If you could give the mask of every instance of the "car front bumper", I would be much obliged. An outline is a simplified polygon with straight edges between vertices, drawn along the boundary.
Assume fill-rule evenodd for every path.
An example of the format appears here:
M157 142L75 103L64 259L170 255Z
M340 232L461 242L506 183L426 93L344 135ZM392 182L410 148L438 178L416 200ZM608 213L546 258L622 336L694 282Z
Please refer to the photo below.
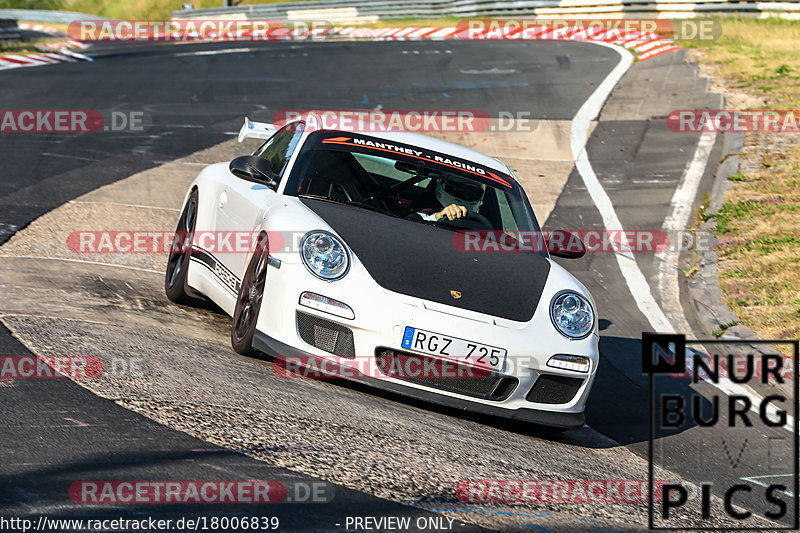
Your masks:
M525 407L513 409L502 407L443 393L441 391L427 390L409 385L400 381L384 379L378 380L346 364L335 362L341 369L331 372L343 379L373 386L405 396L452 408L466 410L472 412L560 428L574 428L584 426L585 416L583 410L575 412L551 411ZM275 339L260 331L257 331L253 343L254 348L277 359L286 358L299 358L306 361L326 358L289 345Z
M546 305L541 305L529 323L512 322L418 300L385 290L364 276L359 277L352 272L342 280L331 283L313 278L303 266L284 262L280 268L269 268L265 290L265 302L260 310L254 347L274 357L316 358L341 366L343 372L333 372L338 376L362 382L377 388L455 408L553 426L572 427L583 425L585 404L595 376L599 359L597 333L575 342L564 338L552 326ZM402 348L403 329L406 325L508 349L508 355L504 365L493 373L493 377L512 378L517 382L499 394L473 394L469 387L486 392L488 385L472 380L445 379L435 380L396 378L383 372L377 361L382 350L389 350L403 356L428 357ZM306 290L346 303L354 312L355 319L346 319L300 305L300 296ZM555 354L583 355L591 360L590 373L578 373L549 367L546 362ZM324 350L314 339L315 332L334 338ZM565 395L560 381L572 382ZM311 324L303 324L304 316ZM331 335L337 329L341 334Z

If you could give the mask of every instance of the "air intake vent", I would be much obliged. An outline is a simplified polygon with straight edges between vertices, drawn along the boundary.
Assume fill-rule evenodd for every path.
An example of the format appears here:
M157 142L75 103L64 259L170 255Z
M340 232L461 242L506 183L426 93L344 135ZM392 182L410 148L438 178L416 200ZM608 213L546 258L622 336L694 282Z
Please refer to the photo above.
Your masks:
M432 388L473 397L496 401L502 401L509 397L519 383L516 378L493 372L482 372L473 370L469 367L447 360L448 370L442 370L437 373L437 369L442 369L442 359L385 348L376 348L376 362L379 369L386 376ZM421 375L405 375L404 369L428 369ZM462 377L476 374L481 377ZM417 359L410 363L409 359ZM453 372L453 368L459 369Z
M542 374L538 378L530 391L526 397L526 401L545 404L564 404L570 402L583 384L583 379L557 375L547 374Z
M352 331L348 328L328 320L323 319L307 313L297 312L296 316L298 332L303 341L319 349L350 360L355 358L354 338Z

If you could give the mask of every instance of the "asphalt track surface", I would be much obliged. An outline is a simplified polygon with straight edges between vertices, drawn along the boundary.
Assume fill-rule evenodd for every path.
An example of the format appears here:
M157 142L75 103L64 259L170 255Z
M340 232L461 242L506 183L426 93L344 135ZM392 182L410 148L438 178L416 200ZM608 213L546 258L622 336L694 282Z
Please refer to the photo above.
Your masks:
M481 109L493 115L501 111L529 111L537 118L569 120L620 59L612 49L573 43L384 43L293 43L96 47L91 53L96 61L2 72L3 109L87 109L147 112L151 123L144 133L2 135L3 168L0 183L0 242L41 215L90 190L230 139L228 132L237 130L243 115L268 122L274 110L319 107L406 109ZM2 504L18 515L80 516L79 510L38 505L37 501L53 501L74 479L216 479L215 472L233 479L281 479L311 483L311 479L207 444L154 423L98 397L67 380L18 380L18 386L2 388L3 455L11 458L0 471ZM601 308L603 365L588 407L588 425L641 455L646 454L646 391L641 374L639 336L652 328L636 308L610 255L596 254L577 261L561 262L589 287ZM691 154L697 137L674 137L653 121L600 122L587 149L626 226L646 229L660 226L687 160L672 157L676 151ZM266 510L291 529L336 529L343 517L354 514L427 516L427 512L336 486L335 504L277 505ZM601 227L600 219L574 171L547 224L552 227ZM194 511L166 506L141 509L127 508L83 510L83 516L138 514L170 516L191 515ZM712 467L681 467L680 456L687 452L678 448L673 466L691 479L716 479ZM28 351L4 329L0 334L2 355L23 355ZM514 429L544 439L563 439L572 444L593 440L583 435L556 437L531 429ZM644 173L660 174L660 185L627 183ZM252 507L227 508L225 514L252 514ZM77 433L68 418L88 423L89 429ZM392 396L375 394L368 402L398 401ZM640 259L643 272L653 272L648 258ZM500 69L504 75L464 74ZM434 410L434 417L451 417L447 410ZM638 146L632 154L619 154L629 145ZM586 473L602 479L602 467ZM204 509L206 515L223 510Z

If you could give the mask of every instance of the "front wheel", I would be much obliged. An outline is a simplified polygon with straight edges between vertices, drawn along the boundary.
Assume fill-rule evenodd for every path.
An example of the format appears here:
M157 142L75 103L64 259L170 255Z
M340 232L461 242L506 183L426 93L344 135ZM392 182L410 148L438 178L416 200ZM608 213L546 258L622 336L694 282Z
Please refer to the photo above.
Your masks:
M165 277L165 291L168 298L174 303L193 306L199 304L203 301L188 294L187 277L191 253L191 242L197 219L198 205L198 192L195 188L189 198L178 222L168 260Z
M263 300L265 284L267 273L269 251L268 236L262 232L257 238L255 251L248 265L244 275L235 306L231 331L231 343L235 352L244 355L257 355L258 351L254 349L252 345L256 330L256 326L260 308Z

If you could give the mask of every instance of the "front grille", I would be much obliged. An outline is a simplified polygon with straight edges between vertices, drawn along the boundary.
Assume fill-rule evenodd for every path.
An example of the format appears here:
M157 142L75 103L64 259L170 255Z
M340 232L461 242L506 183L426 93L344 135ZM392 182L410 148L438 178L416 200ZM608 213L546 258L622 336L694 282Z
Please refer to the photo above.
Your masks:
M355 358L354 340L352 331L346 327L310 314L297 311L296 317L298 332L303 341L317 348L341 357L351 359Z
M538 378L529 392L526 397L526 401L547 404L562 404L570 402L583 384L584 379L557 375L547 374L542 374Z
M493 372L484 371L449 360L385 348L376 348L376 362L379 369L386 376L440 390L488 400L501 401L509 397L518 384L517 378ZM421 368L423 375L418 375Z

